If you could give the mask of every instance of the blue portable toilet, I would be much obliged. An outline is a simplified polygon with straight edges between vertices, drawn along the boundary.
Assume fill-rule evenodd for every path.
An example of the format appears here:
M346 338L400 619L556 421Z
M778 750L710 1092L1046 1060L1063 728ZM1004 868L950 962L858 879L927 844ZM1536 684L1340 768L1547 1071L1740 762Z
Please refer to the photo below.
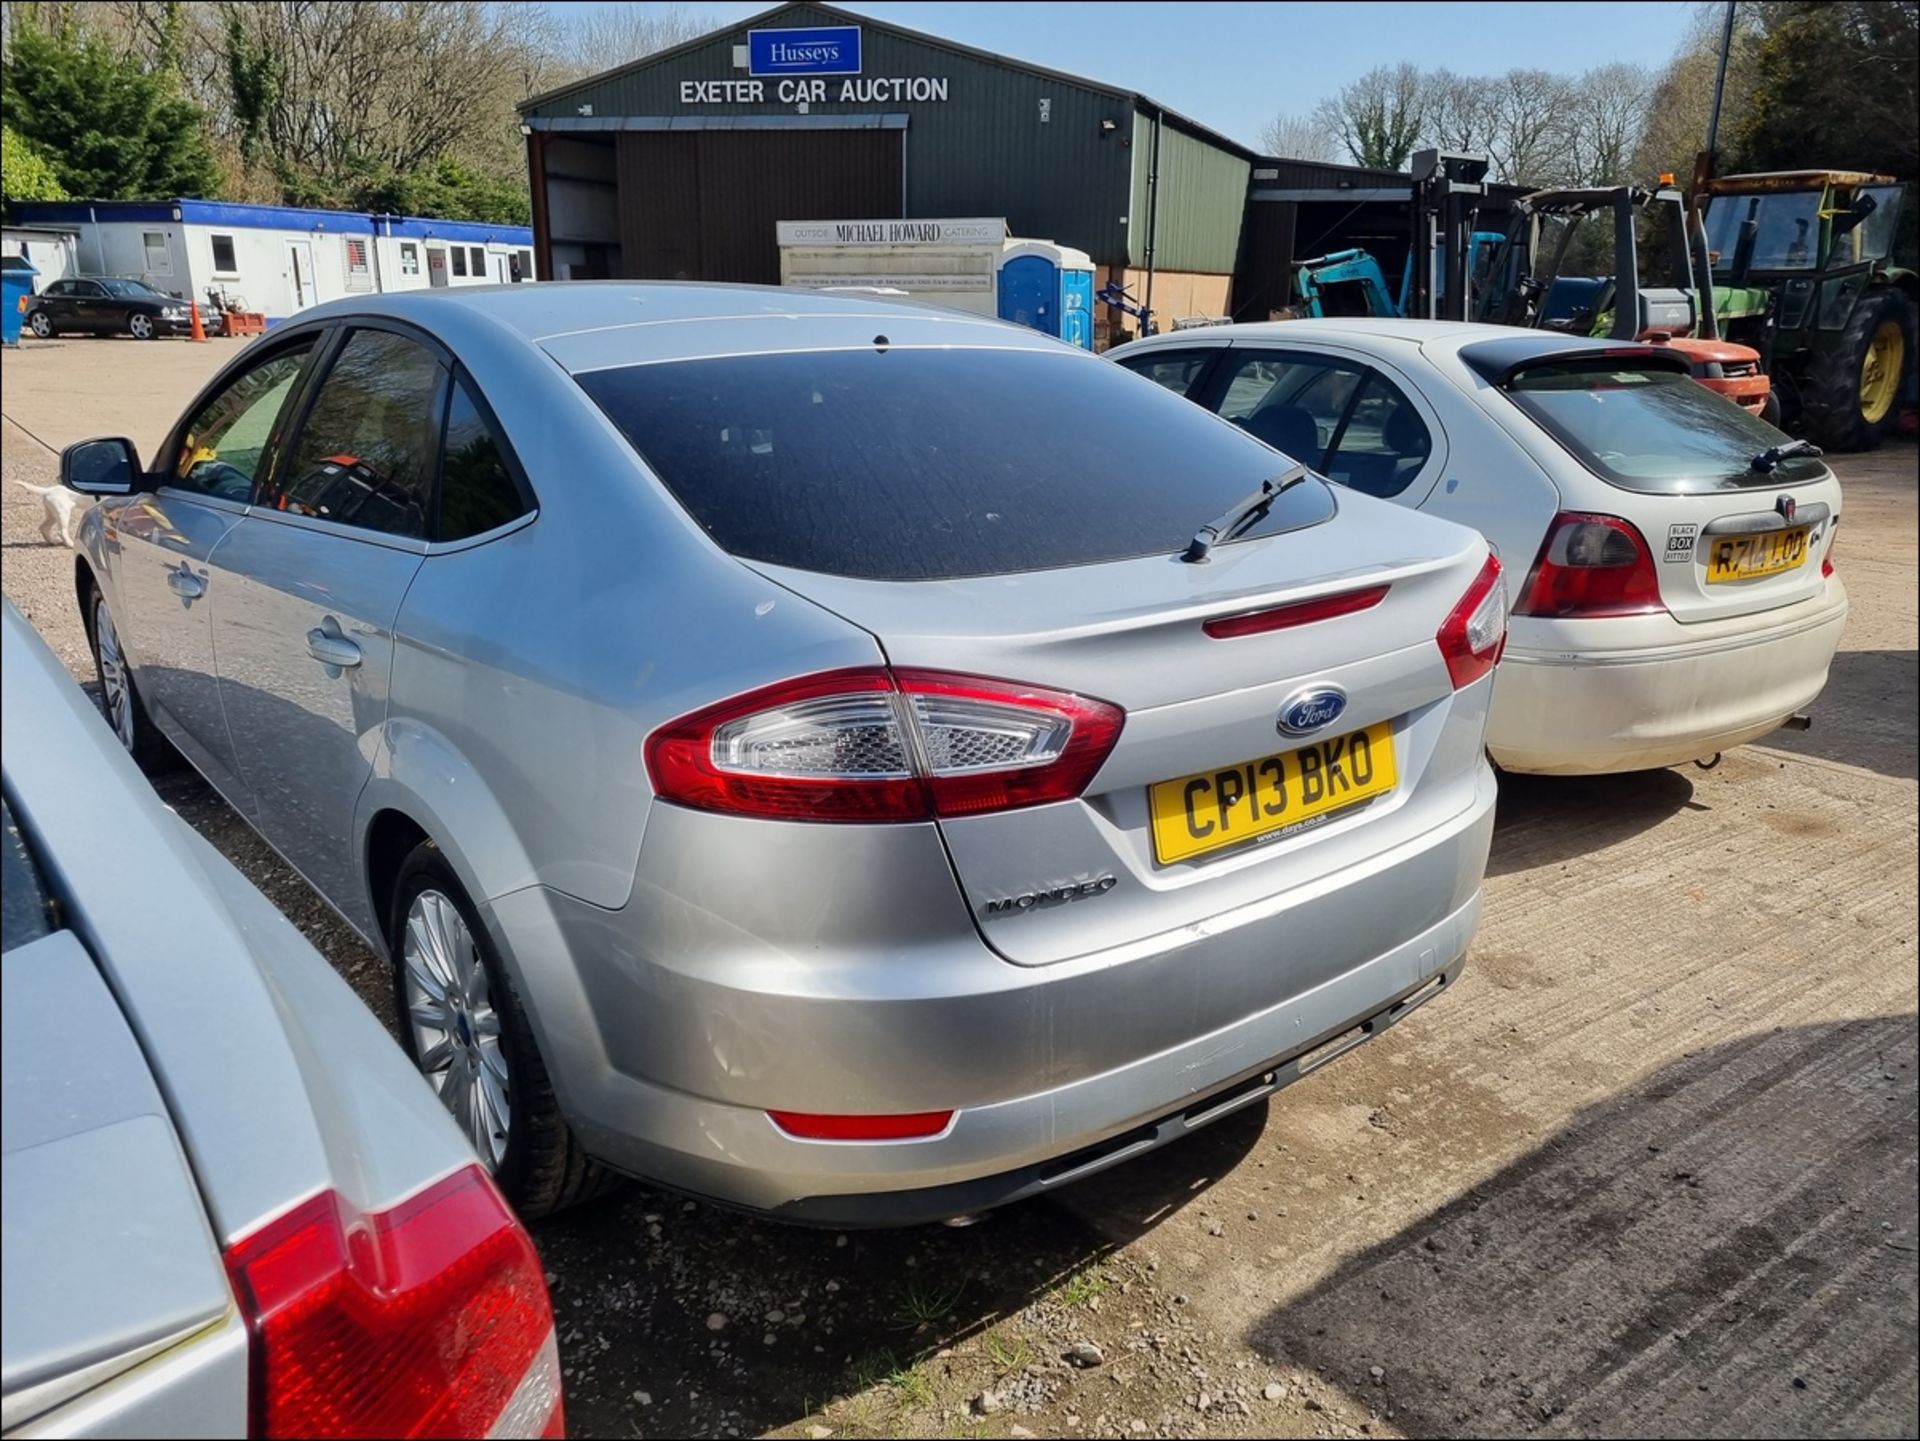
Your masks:
M1046 241L1022 241L1007 247L999 257L997 271L997 314L1001 319L1024 325L1088 350L1093 349L1093 262L1085 252Z
M9 347L19 345L25 307L34 293L33 278L39 273L38 268L23 256L6 256L0 267L0 312L0 342Z

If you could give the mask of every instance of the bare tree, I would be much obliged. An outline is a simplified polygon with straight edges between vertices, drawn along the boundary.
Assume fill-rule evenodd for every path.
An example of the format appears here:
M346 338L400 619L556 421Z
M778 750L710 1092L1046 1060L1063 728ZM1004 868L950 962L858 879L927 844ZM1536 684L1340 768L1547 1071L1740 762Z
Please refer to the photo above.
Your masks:
M1281 112L1263 126L1259 139L1263 153L1273 157L1316 162L1336 162L1342 159L1343 152L1338 141L1314 115L1299 115Z
M551 23L549 48L552 71L545 81L547 87L623 65L642 57L686 43L716 28L719 22L709 16L687 10L676 4L624 4L563 5L548 13Z
M1421 136L1425 122L1426 91L1421 71L1409 62L1393 66L1378 66L1315 108L1314 119L1341 143L1355 164L1394 171L1403 168Z
M1572 178L1573 86L1564 76L1541 70L1516 68L1489 82L1495 128L1489 147L1494 177L1516 184L1544 184Z
M1456 152L1490 153L1501 120L1491 90L1492 82L1483 77L1460 75L1444 68L1427 74L1424 83L1427 92L1425 141L1436 147Z
M515 7L409 0L228 0L220 6L232 125L250 142L291 170L338 176L369 165L405 172L454 152L488 127L510 127L513 102L518 99L526 44L522 12Z
M1612 185L1644 180L1632 164L1648 119L1648 109L1654 86L1653 76L1642 66L1614 62L1585 72L1574 84L1572 103L1574 178L1587 185Z

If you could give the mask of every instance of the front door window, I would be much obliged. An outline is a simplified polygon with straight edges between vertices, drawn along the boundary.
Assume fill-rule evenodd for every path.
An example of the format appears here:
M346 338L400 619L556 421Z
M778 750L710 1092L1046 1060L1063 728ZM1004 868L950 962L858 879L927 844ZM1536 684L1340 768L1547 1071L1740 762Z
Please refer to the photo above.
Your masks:
M309 338L247 370L200 409L185 428L168 469L167 486L246 504L270 450L280 438L277 431L287 400L313 346Z

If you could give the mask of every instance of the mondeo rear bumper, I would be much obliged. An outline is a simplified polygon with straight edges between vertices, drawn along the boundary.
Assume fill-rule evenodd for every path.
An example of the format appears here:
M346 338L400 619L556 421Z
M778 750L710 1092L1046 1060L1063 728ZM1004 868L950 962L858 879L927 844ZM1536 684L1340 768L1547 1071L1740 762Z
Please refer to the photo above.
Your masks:
M903 923L927 943L889 955L803 950L792 935L777 949L661 893L640 894L622 912L603 911L537 886L496 900L488 918L518 972L561 1103L590 1152L610 1166L676 1189L815 1225L908 1224L973 1211L1068 1183L1160 1145L1281 1087L1395 1021L1457 977L1477 922L1496 791L1485 767L1468 807L1429 831L1322 880L1143 944L1043 967L1014 967L988 951L966 916L964 933L923 912ZM844 1114L954 1110L946 1130L926 1139L875 1143L798 1140L773 1124L768 1108ZM895 848L914 844L906 828L843 828ZM698 817L674 841L697 847Z

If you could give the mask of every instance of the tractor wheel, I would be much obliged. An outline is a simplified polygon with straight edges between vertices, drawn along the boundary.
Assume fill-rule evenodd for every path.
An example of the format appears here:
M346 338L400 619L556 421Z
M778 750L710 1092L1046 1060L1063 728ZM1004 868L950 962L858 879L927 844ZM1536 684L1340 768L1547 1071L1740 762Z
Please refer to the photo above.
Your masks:
M1809 438L1829 451L1861 451L1874 448L1896 425L1903 383L1914 354L1914 315L1905 295L1887 287L1863 296L1837 347L1815 357L1806 374L1804 420Z

